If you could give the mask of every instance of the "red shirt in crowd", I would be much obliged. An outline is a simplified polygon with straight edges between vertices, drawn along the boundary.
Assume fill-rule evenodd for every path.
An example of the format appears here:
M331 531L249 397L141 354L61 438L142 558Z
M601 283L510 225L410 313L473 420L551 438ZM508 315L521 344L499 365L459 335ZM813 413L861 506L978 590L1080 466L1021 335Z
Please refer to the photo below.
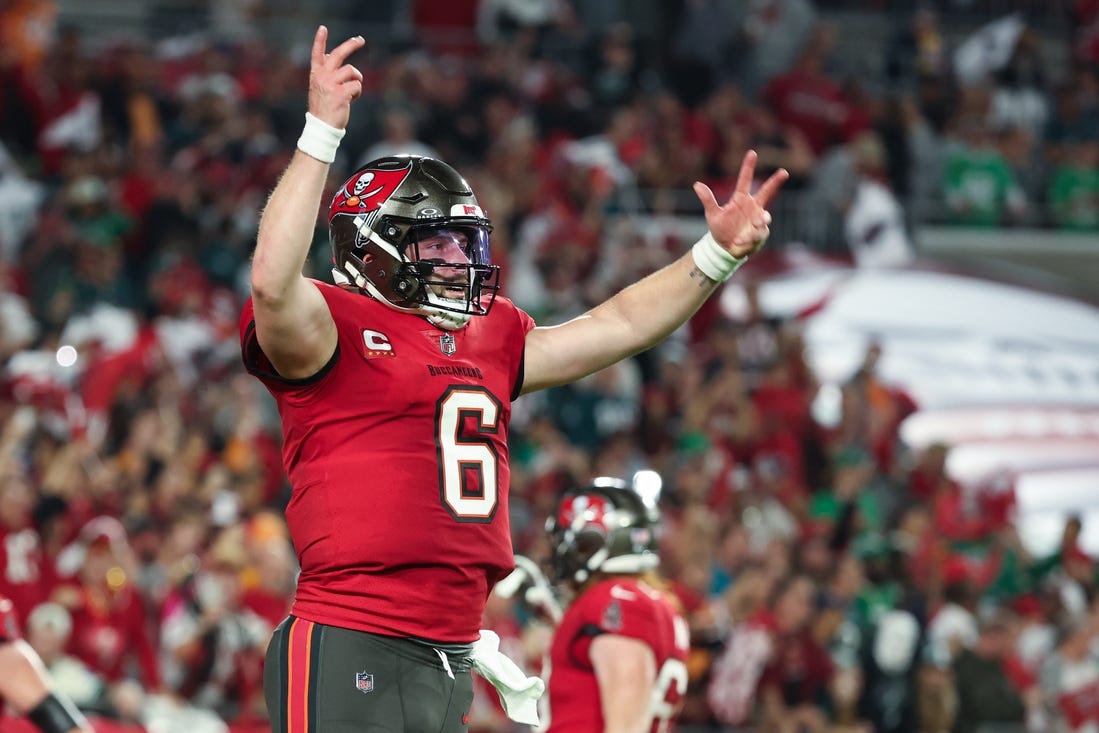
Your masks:
M289 614L291 602L285 595L260 587L253 587L244 591L241 604L247 609L266 621L275 629Z
M993 524L988 517L967 510L961 487L956 482L950 481L941 487L933 502L934 523L941 537L954 542L977 541L986 537L993 528Z
M0 597L6 596L13 606L12 614L17 621L24 622L35 606L47 600L52 581L44 569L44 556L37 532L31 526L15 530L0 531Z
M72 612L73 628L69 651L110 682L116 682L125 678L132 655L140 670L141 680L147 689L155 690L161 687L155 649L146 622L145 607L137 590L129 584L116 591L81 589L81 603Z
M756 699L762 699L764 690L771 689L777 691L786 705L792 707L804 704L816 704L826 691L834 672L834 666L828 654L813 637L809 628L790 635L775 634L772 638L773 652L760 678Z
M0 594L0 643L21 638L20 630L14 615L14 606L10 600ZM5 707L4 700L0 698L0 730L4 733L42 733L38 727L25 718L5 718ZM118 722L96 717L90 720L93 730L97 733L145 733L145 729L141 725Z
M803 71L796 68L788 73L773 79L764 90L764 97L784 125L789 125L799 130L817 155L835 145L844 143L869 126L865 116L849 104L840 86L823 75Z

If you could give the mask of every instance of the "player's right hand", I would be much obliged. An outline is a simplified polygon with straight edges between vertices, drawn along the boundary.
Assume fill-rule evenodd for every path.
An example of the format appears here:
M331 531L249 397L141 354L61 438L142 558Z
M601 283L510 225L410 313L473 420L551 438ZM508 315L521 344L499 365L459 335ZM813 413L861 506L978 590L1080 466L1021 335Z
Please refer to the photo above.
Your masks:
M363 75L356 67L346 62L347 58L366 44L363 36L354 36L327 53L328 28L322 24L317 30L312 44L308 100L308 108L311 114L335 128L342 129L346 127L350 116L350 103L361 95Z

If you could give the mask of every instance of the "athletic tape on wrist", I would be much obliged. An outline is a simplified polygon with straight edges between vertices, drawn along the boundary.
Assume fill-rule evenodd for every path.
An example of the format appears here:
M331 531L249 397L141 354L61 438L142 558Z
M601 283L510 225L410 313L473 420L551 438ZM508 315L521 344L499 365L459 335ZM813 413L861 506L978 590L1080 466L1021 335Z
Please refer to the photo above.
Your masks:
M297 143L298 149L316 159L326 163L332 163L335 159L336 151L347 130L335 128L306 111L306 122L302 133Z
M719 283L727 281L743 263L747 261L747 256L740 258L734 256L718 244L709 231L700 240L693 245L691 252L696 265L701 272L711 279Z

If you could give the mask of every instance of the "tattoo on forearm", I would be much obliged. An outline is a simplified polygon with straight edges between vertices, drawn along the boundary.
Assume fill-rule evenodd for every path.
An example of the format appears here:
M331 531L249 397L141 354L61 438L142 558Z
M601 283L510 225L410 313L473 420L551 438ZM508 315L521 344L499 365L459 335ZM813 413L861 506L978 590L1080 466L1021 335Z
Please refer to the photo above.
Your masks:
M697 280L697 286L700 288L707 288L716 285L716 282L710 278L696 266L692 268L689 274L690 278Z

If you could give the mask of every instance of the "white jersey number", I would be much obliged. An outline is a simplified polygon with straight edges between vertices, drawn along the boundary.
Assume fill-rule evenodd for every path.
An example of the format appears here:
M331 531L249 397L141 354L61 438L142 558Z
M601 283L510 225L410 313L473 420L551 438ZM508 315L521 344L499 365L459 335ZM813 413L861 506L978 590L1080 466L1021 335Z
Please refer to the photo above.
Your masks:
M677 712L688 685L688 670L684 662L677 659L667 659L659 671L654 683L650 707L654 723L654 729L659 733L666 733ZM690 650L690 634L688 624L681 616L677 615L673 617L674 643L676 648L685 654Z
M677 659L668 659L662 666L655 680L652 695L650 706L654 724L654 730L660 733L667 733L671 722L678 710L678 703L686 692L688 681L688 670L685 664ZM674 688L675 694L671 694Z
M486 522L491 520L498 502L498 473L499 457L495 446L489 437L499 431L500 403L484 388L451 386L436 405L436 441L439 470L441 499L453 516L460 522ZM470 419L474 420L476 436L462 435L463 424L468 425Z
M38 537L33 530L29 529L9 534L4 539L4 548L7 559L6 565L3 569L3 575L8 582L14 584L25 584L37 582L39 576L37 558L39 547Z

